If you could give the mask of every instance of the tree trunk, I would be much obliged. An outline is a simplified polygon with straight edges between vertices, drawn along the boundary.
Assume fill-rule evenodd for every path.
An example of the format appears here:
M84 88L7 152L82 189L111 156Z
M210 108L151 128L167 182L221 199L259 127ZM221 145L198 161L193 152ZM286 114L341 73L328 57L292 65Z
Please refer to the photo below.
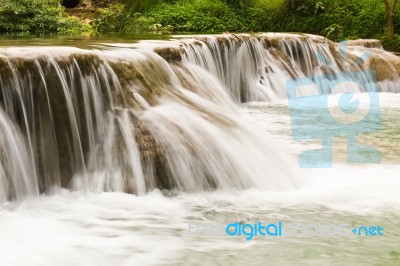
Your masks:
M387 24L388 22L387 31L387 35L390 40L393 40L394 38L394 16L395 15L391 14L387 17Z
M387 20L387 36L389 40L393 40L394 38L394 14L397 1L398 0L393 0L392 5L391 7L389 1L390 0L383 0L385 7L386 14Z

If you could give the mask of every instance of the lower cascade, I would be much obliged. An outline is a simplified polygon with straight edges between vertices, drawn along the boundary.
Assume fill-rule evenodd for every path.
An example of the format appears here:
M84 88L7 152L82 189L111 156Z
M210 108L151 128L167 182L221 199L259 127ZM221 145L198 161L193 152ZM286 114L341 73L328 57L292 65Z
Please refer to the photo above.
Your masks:
M69 47L40 47L0 48L0 184L0 201L17 200L44 192L54 187L63 187L82 190L121 191L140 195L156 188L194 192L203 190L257 187L269 190L283 190L297 185L287 161L287 157L269 136L252 128L239 115L237 104L251 101L279 101L287 99L286 84L288 80L305 77L312 79L323 73L335 75L373 69L380 92L398 92L400 77L400 61L397 56L383 50L379 43L372 40L354 41L339 45L319 36L269 33L253 35L230 35L204 36L160 42L141 42L125 48L119 47L97 50L87 50ZM370 82L372 77L365 75L353 75L361 84ZM355 63L364 53L369 53L368 59Z

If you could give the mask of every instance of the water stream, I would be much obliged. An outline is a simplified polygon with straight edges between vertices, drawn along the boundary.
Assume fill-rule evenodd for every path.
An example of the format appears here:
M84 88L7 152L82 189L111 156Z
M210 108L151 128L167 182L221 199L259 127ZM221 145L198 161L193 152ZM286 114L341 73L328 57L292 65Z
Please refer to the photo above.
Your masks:
M400 58L383 50L376 42L352 42L337 44L319 36L267 33L254 35L177 36L171 40L107 43L84 48L65 46L5 46L0 48L0 265L288 265L288 261L299 263L294 265L398 265L400 261L398 230L400 213L399 179L400 145L399 137L400 91ZM377 123L382 124L380 128L359 136L359 141L376 147L381 153L380 164L347 164L347 141L340 137L333 140L333 167L326 169L299 169L298 156L302 151L319 146L318 139L300 142L293 139L293 129L302 126L311 130L318 109L310 108L297 111L300 118L291 124L290 98L286 87L288 81L300 79L319 85L321 97L336 97L331 88L343 76L353 84L340 89L340 93L353 92L363 104L374 83L379 94L380 121L373 120L362 126L374 128ZM371 237L349 236L300 236L284 238L260 237L248 242L242 237L192 235L187 229L190 222L229 224L233 222L252 223L265 220L298 223L347 224L351 227L379 225L384 227L384 236ZM326 122L321 131L340 130L340 125ZM313 89L299 91L298 97L309 95ZM367 160L372 154L365 152L357 155ZM347 115L338 113L338 120Z

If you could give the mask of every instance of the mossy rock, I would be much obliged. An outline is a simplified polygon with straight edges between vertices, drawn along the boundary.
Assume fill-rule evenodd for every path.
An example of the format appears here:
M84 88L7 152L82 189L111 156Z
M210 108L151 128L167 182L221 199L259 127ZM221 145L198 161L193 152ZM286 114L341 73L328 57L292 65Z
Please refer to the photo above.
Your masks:
M163 47L159 47L154 50L154 52L161 56L163 59L170 63L174 63L179 62L182 60L182 54L184 51L183 47L179 48Z
M399 79L400 75L400 58L397 57L393 55L377 54L373 54L373 55L370 59L370 68L375 71L377 81L388 81L395 80Z
M66 61L67 65L68 63L70 64L74 62L79 66L79 69L83 76L84 75L90 75L94 74L96 70L103 61L103 60L99 58L99 56L94 54L88 53L74 53L70 55L69 56L69 61L70 62Z

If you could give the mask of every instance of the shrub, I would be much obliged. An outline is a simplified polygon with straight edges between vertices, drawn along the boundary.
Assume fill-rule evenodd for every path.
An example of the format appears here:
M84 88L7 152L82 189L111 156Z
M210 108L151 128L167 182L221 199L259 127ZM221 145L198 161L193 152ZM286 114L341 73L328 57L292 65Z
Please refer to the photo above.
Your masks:
M93 29L98 32L124 32L127 25L129 17L129 13L125 11L124 5L120 4L114 4L108 8L102 9L98 9L99 17L93 20L92 23Z
M172 4L176 3L177 0L120 0L121 3L124 4L127 9L128 10L132 13L140 13L145 12L153 8L158 5L163 4Z
M383 4L379 1L375 0L356 0L352 1L344 0L284 0L281 4L281 8L276 8L269 26L274 31L303 32L323 35L334 40L339 40L343 38L375 38L385 31L386 23L386 16Z
M70 31L79 31L82 27L76 19L64 16L64 9L61 5L59 0L1 0L2 2L0 9L0 32L13 32L36 33L51 33L65 31L67 25Z
M219 1L207 0L195 0L193 1L179 1L175 4L171 5L165 4L161 4L150 10L146 15L153 18L154 21L165 27L170 27L175 31L200 32L207 32L211 33L229 31L242 31L246 30L241 17L234 13L232 9L226 4Z
M77 17L73 16L65 16L67 17L62 17L58 22L58 31L59 33L68 34L78 34L83 32L87 32L88 33L92 31L91 27L89 25L85 25L81 23L81 22Z
M386 35L387 34L382 34L379 39L381 40L382 45L386 50L394 52L400 52L400 36L396 34L393 40L389 40Z
M154 22L153 18L146 17L141 14L137 12L133 14L127 11L126 7L121 4L115 4L106 9L99 9L100 14L98 18L94 19L91 24L92 24L94 30L99 33L103 33L112 32L117 33L153 31L161 31L165 29Z

